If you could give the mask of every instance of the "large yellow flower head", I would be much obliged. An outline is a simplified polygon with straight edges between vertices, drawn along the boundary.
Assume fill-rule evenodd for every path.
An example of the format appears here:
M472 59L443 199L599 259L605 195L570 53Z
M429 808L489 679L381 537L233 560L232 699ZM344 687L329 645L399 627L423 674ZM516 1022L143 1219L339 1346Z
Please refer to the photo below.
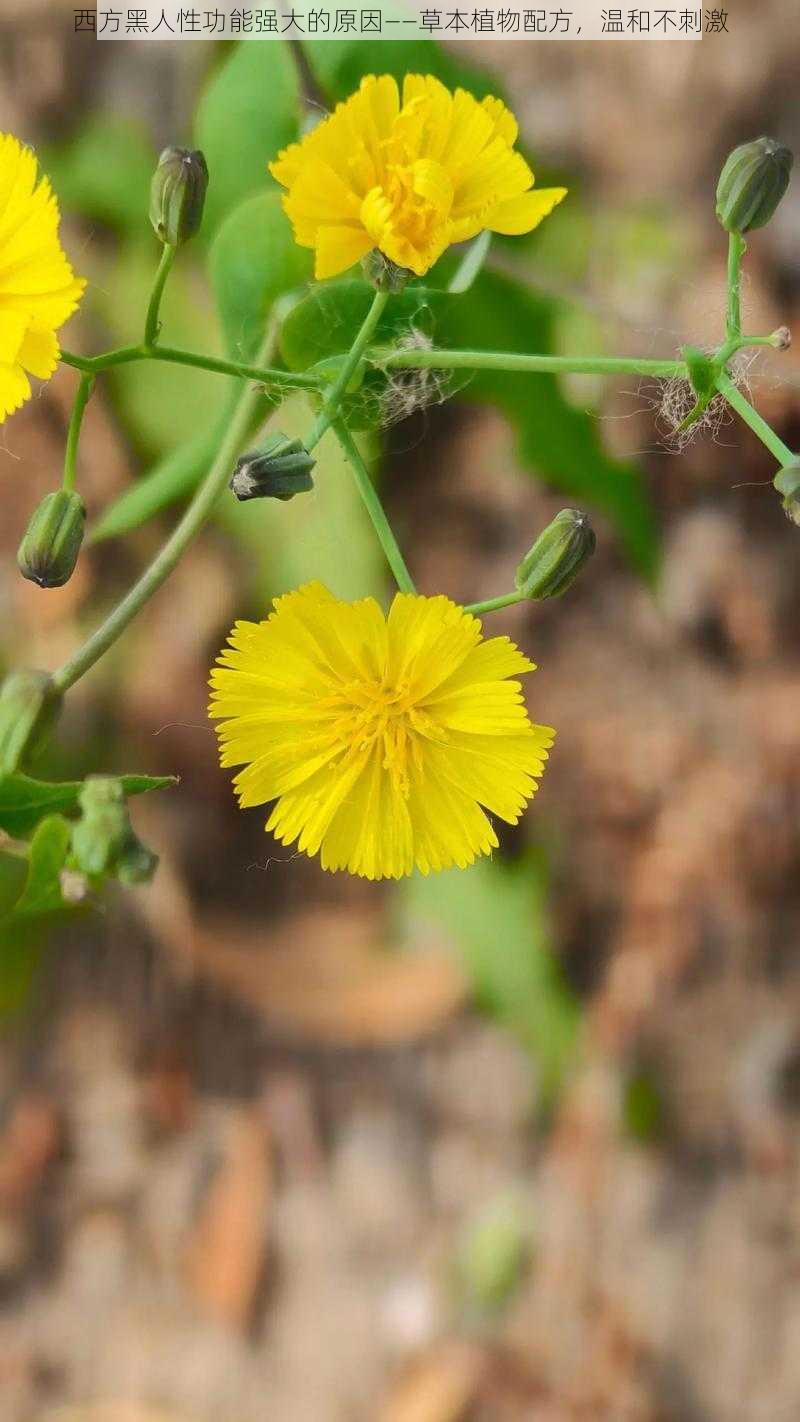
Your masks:
M522 155L513 149L519 128L513 115L499 99L487 96L481 103L463 89L451 93L433 76L406 75L401 96L393 76L365 76L359 89L299 143L284 149L270 166L271 173L288 191L283 201L298 244L316 249L316 278L337 276L375 247L396 264L423 276L449 245L471 238L486 229L506 235L532 231L566 194L566 188L533 190L534 175Z
M509 823L516 823L542 772L555 732L530 722L517 677L535 668L506 636L484 640L480 621L443 596L396 595L387 618L372 597L351 604L336 599L322 584L314 582L276 600L274 612L261 623L237 622L212 674L211 716L217 718L222 766L245 765L234 782L242 807L276 801L266 827L283 843L320 858L323 868L379 879L467 865L499 843L485 810Z
M0 133L0 423L32 395L28 375L43 379L50 378L57 364L59 349L55 333L77 307L86 282L75 277L58 238L59 216L58 206L47 179L38 177L36 156L11 135Z

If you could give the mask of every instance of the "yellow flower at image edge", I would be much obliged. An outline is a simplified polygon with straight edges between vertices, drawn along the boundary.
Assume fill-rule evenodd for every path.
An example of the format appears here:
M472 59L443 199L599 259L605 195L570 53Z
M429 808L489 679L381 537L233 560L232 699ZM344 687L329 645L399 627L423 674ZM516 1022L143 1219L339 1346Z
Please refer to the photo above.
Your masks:
M508 235L530 232L565 196L566 188L533 190L534 176L524 157L513 148L519 130L514 116L498 98L488 97L480 102L461 88L452 93L432 76L406 75L401 96L393 76L365 76L358 90L302 140L282 151L269 168L274 178L288 190L283 202L299 245L315 248L317 279L338 275L376 247L395 264L423 276L449 245L472 238L485 229Z
M316 581L278 599L265 622L237 622L211 676L211 716L217 718L222 766L244 765L234 782L242 808L276 800L266 827L283 843L320 858L324 870L345 870L368 879L399 878L418 868L423 872L467 865L499 844L486 812L516 824L542 773L555 732L529 721L518 677L535 667L506 636L484 639L480 621L446 598L397 594L387 617L372 597L346 604Z
M32 395L28 375L47 380L54 372L60 353L55 333L77 307L86 282L75 277L58 238L59 210L47 178L38 178L36 155L11 135L0 133L0 423Z

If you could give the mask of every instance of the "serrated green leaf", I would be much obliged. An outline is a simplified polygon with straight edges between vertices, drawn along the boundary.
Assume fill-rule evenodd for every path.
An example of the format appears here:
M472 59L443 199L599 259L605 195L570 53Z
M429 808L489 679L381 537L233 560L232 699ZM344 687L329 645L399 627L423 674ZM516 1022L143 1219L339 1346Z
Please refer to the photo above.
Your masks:
M258 194L244 201L227 216L216 235L209 256L209 270L228 350L238 359L251 360L262 339L266 321L276 301L285 293L304 286L311 279L313 268L312 254L295 243L278 191Z
M0 828L13 837L26 838L43 819L54 814L66 815L77 811L79 795L83 787L83 781L61 782L43 782L23 774L11 774L0 777ZM157 777L141 775L126 775L119 777L126 797L164 788L177 783L176 777Z
M270 43L240 43L212 77L198 105L195 127L195 143L204 153L210 171L203 230L209 238L224 218L246 197L273 185L266 166L279 150L297 137L299 118L299 87L297 70L288 44L280 40Z
M520 458L528 468L556 488L605 515L617 531L634 566L648 580L655 578L658 562L658 536L652 507L639 469L633 463L616 460L604 451L593 416L568 402L555 375L478 370L462 392L462 398L493 404L505 413L516 431ZM436 344L449 348L467 348L526 353L546 353L552 350L556 303L510 277L484 268L468 292L437 307Z

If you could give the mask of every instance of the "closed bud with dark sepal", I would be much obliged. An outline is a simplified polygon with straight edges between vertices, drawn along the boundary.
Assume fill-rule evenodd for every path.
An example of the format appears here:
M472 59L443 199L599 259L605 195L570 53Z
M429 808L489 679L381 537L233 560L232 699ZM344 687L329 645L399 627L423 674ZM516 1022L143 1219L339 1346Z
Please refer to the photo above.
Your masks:
M276 498L285 502L299 493L310 491L313 487L311 473L316 463L300 440L276 432L257 450L246 453L238 461L229 486L239 501L257 498Z
M76 492L60 489L45 496L33 514L20 544L17 555L18 566L23 576L43 588L61 587L68 582L76 565L84 535L86 512L83 500Z
M167 147L161 154L151 184L150 219L158 239L167 246L178 247L194 236L200 230L209 178L206 161L202 152L176 147Z
M586 514L574 509L563 509L539 536L516 570L515 586L527 599L536 600L560 596L570 586L596 547L596 537Z
M770 221L788 186L794 156L789 149L768 137L762 137L737 147L729 155L723 167L719 178L716 197L716 213L721 224L727 231L743 234L754 228L760 228Z
M47 672L23 669L10 673L0 686L0 774L11 774L23 768L36 754L46 740L58 716L61 704L61 696Z
M404 290L409 280L414 274L411 270L398 265L385 256L378 248L374 248L363 257L361 264L365 278L376 290L392 294L399 294Z
M797 456L791 463L780 470L773 480L774 487L782 497L782 506L786 515L793 524L800 527L800 456Z

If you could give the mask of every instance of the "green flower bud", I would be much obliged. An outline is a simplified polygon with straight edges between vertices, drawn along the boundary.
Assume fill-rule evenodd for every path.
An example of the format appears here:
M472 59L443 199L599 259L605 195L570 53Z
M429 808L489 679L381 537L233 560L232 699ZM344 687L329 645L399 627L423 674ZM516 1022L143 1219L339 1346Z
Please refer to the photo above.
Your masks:
M315 465L315 461L299 439L288 437L280 433L276 433L267 439L260 449L246 454L240 458L229 485L238 500L243 501L255 498L269 497L287 501L299 493L310 491L313 487L311 472Z
M177 247L195 235L200 229L209 177L206 161L202 152L176 147L168 147L162 153L151 183L150 219L157 236L162 243Z
M787 189L794 156L789 149L765 136L737 147L731 152L722 169L717 188L716 212L721 225L729 232L745 233L751 229L761 227L768 223Z
M142 845L131 827L123 786L117 778L109 776L90 776L85 781L78 797L82 816L72 831L72 853L75 867L89 877L112 873L126 886L147 882L152 878L159 859Z
M366 254L361 263L366 280L379 291L395 294L401 293L414 273L410 270L397 265L382 253L379 249L375 248Z
M77 493L61 489L45 496L31 518L18 550L17 558L19 569L24 577L45 588L59 587L67 583L74 571L83 538L86 514L84 503Z
M537 600L559 596L568 588L596 547L596 538L587 515L574 509L563 509L541 533L517 569L515 576L515 586L526 598Z
M62 698L47 673L34 670L19 670L8 675L0 687L0 774L14 773L26 764L42 746L58 715Z
M773 481L774 487L782 497L782 506L787 516L794 525L800 526L800 455L787 466L781 469Z
M97 775L86 778L77 800L81 810L81 820L73 827L72 848L77 867L87 875L99 875L108 871L123 850L129 830L129 821L122 783L114 777Z

